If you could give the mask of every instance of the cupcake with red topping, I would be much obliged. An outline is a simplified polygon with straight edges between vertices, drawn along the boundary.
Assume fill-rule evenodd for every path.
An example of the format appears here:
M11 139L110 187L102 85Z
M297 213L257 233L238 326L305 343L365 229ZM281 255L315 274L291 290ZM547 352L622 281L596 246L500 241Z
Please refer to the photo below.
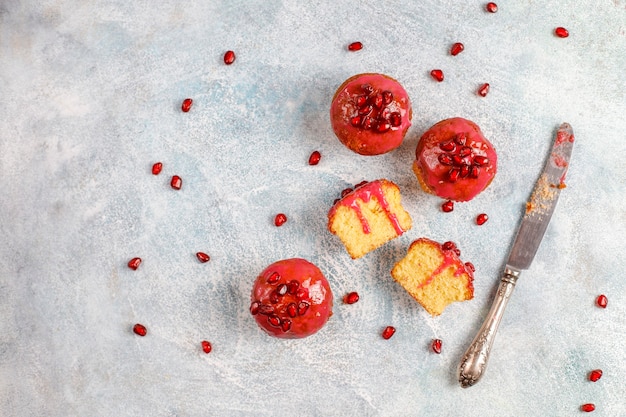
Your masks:
M434 194L447 200L462 201L468 201L472 199L490 185L497 171L497 155L495 149L476 124L464 118L456 117L438 122L425 132L419 140L416 150L416 159L413 165L413 170L421 186L426 192Z
M332 313L333 295L328 282L318 267L305 259L296 258L278 261L268 266L257 278L252 289L250 311L260 328L270 335L279 338L304 338L317 332L325 325Z
M331 103L330 114L332 128L337 137L346 147L361 155L378 155L386 153L400 146L408 129L411 125L412 111L411 103L407 93L398 81L386 75L374 73L366 73L353 76L346 80L337 90Z

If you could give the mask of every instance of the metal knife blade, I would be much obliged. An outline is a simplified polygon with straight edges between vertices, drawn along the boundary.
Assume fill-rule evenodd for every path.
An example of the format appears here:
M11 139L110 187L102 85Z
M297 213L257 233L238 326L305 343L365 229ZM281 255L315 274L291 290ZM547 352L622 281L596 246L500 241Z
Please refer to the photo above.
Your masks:
M508 258L507 266L517 270L524 270L529 268L541 242L557 203L561 189L565 188L565 179L572 151L574 139L572 127L567 123L563 123L557 131L555 140L550 154L543 170L526 205L526 210Z
M500 322L521 271L529 268L540 244L557 203L560 192L565 186L565 178L569 165L574 139L572 127L567 123L563 123L557 131L555 140L543 170L526 205L526 210L508 258L507 263L492 305L480 329L461 359L458 372L459 382L463 388L471 387L481 378L484 373Z

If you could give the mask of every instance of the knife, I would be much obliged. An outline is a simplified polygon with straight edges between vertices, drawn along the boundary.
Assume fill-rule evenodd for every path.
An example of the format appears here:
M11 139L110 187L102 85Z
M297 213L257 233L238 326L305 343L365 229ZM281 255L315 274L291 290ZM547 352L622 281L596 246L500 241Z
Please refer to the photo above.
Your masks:
M560 192L565 186L565 179L573 146L574 138L572 127L567 123L563 123L557 130L555 140L544 168L538 180L526 205L525 211L505 267L494 301L483 323L476 336L462 357L458 371L458 379L461 386L467 388L478 382L484 373L497 330L520 273L529 268L537 251L551 218L557 203Z

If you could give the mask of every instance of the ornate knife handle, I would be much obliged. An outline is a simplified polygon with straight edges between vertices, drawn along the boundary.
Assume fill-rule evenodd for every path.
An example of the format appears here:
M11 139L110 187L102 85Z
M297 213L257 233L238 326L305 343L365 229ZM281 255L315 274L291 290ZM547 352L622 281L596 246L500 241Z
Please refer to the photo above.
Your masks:
M461 360L458 371L459 377L459 382L464 389L477 383L484 373L498 328L520 272L520 271L507 267L499 285L498 290L490 310L481 327L474 339L464 354Z

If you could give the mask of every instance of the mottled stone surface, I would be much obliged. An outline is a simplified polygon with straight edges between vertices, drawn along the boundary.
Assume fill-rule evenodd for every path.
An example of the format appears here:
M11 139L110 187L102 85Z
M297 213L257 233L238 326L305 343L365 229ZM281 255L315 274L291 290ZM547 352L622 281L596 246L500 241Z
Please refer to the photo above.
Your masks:
M0 414L4 416L573 416L583 403L595 402L597 415L626 416L626 286L625 282L626 188L626 1L544 1L502 2L496 14L486 13L482 1L158 1L77 2L68 0L2 1L0 5ZM577 140L565 190L532 268L522 274L502 324L486 376L477 386L463 391L456 382L456 365L487 312L521 214L546 157L555 128L565 120L573 125ZM435 122L455 115L474 120L499 151L499 172L489 190L446 215L439 210L440 200L419 190L410 166L419 135ZM333 92L346 78L360 72L382 72L402 82L414 104L413 124L402 147L377 158L358 156L339 144L330 127L328 111ZM273 340L259 330L248 312L250 289L257 274L273 261L300 256L317 264L328 278L337 299L334 315L322 331L305 340ZM360 260L352 261L337 239L326 230L326 213L338 193L352 183L384 177L398 183L414 223L413 230ZM432 318L391 279L389 271L413 240L421 236L458 242L463 257L476 265L475 300L450 306L440 317ZM362 299L352 306L339 302L348 291L358 291ZM605 370L601 381L588 383L586 374L595 367ZM234 65L225 67L221 58L228 48L238 53ZM131 332L134 322L146 324L148 335L142 339ZM184 179L181 191L172 191L168 182L175 173ZM285 212L290 220L278 229L272 224L275 213ZM432 338L444 340L440 356L428 351ZM319 166L307 165L309 154L316 149L323 154ZM464 42L466 50L453 58L448 49L456 41ZM562 40L552 33L556 26L568 27L571 37ZM445 81L437 84L429 74L434 67L444 70ZM190 113L182 113L179 106L186 96L195 99ZM605 311L593 305L600 292L610 299ZM379 335L387 324L398 330L387 342ZM125 266L135 255L144 259L137 272ZM360 52L347 52L347 45L356 39L365 45ZM154 162L163 161L163 172L155 178L149 170ZM203 338L212 341L213 351L206 356L199 345ZM210 254L211 261L202 265L194 256L199 250ZM483 211L491 218L480 228L472 222ZM492 85L487 98L475 92L484 81Z

